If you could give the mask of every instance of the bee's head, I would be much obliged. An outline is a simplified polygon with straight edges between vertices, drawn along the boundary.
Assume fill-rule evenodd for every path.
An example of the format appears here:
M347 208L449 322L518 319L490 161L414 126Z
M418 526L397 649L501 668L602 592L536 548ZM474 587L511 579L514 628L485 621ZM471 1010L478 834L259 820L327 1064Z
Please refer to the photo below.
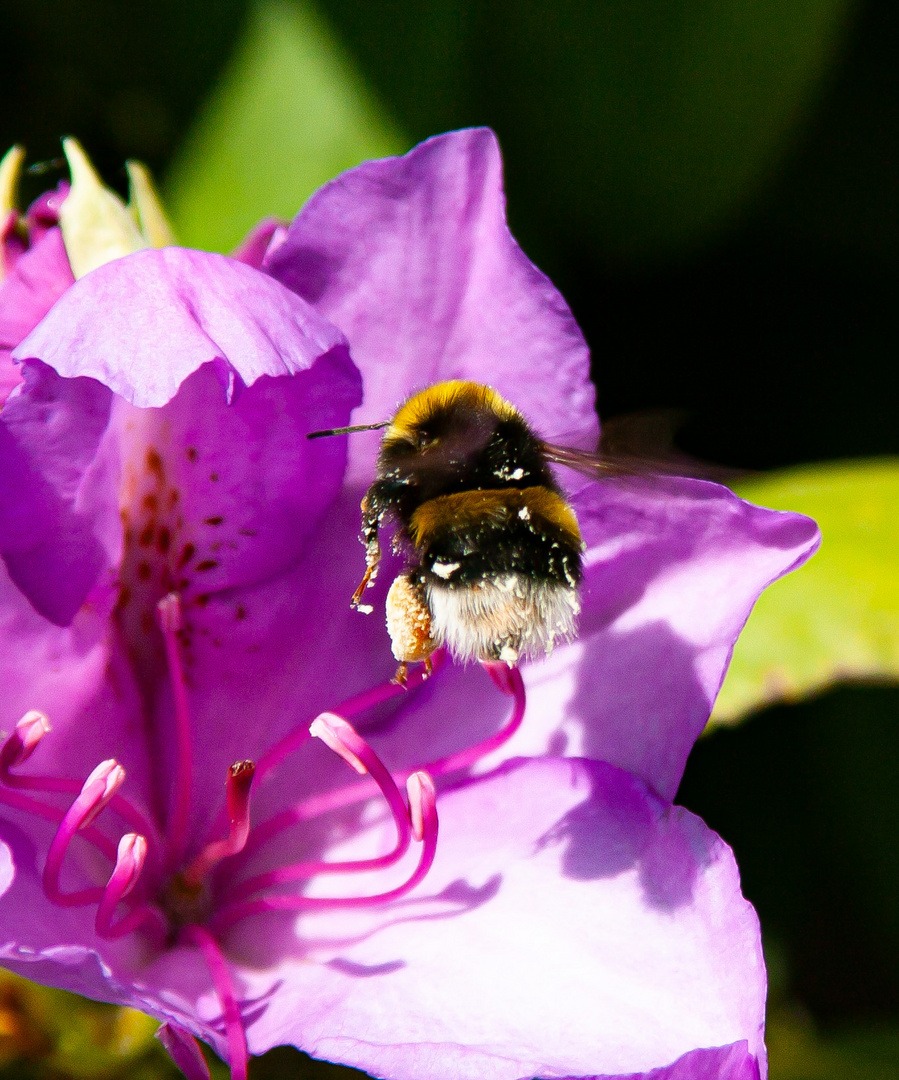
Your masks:
M381 477L390 476L404 483L421 483L428 475L432 484L437 475L459 477L478 467L488 448L507 441L507 453L515 452L522 440L536 444L536 440L519 412L490 387L470 381L454 380L436 384L413 395L399 409L391 421L312 432L306 438L313 438L385 428L378 459L378 472ZM514 429L516 437L510 440L510 433Z
M437 384L418 393L405 402L389 425L383 439L380 458L381 467L385 470L404 467L412 469L457 468L473 462L490 441L500 423L519 416L518 412L490 388L477 383L456 380Z

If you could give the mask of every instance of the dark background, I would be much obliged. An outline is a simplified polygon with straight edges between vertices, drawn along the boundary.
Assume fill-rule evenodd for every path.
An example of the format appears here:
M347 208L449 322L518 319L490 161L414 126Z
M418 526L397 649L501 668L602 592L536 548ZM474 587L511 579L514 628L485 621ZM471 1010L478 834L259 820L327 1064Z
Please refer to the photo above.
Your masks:
M748 46L739 27L717 31L733 51L712 44L707 88L700 67L685 91L671 80L666 41L690 36L690 20L708 17L709 4L694 2L557 3L331 0L320 8L411 141L451 127L484 122L496 128L506 153L511 225L526 249L562 288L591 344L603 416L672 405L687 411L681 444L705 459L759 470L844 457L899 454L899 359L896 298L899 285L899 6L892 0L820 4L796 0L773 6ZM732 843L771 947L774 1006L827 1036L877 1028L899 1032L899 783L899 690L853 687L795 707L778 707L702 741L693 753L679 798ZM76 133L109 183L123 187L123 159L140 157L162 178L210 88L225 69L249 16L245 0L29 0L0 0L0 147L23 141L32 160L59 156L59 136ZM752 58L774 56L793 31L783 18L812 22L827 22L816 62L798 89L772 72L755 102ZM745 128L701 128L702 117L718 96L728 117L746 104ZM712 68L722 54L739 74L746 47L747 86ZM882 1058L883 1076L899 1075L899 1037ZM47 176L27 180L36 195ZM274 1057L256 1075L274 1075Z

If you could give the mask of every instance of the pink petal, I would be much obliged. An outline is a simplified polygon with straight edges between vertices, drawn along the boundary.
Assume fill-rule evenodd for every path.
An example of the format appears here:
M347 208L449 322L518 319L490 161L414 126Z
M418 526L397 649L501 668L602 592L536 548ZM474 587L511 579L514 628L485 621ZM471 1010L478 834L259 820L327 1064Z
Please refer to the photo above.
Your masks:
M156 535L147 545L153 550L178 543L207 571L229 564L196 586L202 594L273 575L297 560L304 540L336 493L342 476L345 448L340 442L307 443L304 436L311 426L343 423L359 397L359 381L338 331L269 277L224 257L172 248L146 252L108 264L77 282L18 351L27 361L28 386L4 409L0 432L0 547L14 580L43 614L62 625L70 621L103 571L117 568L121 553L121 509L143 536L146 498L155 500ZM166 406L184 381L185 385L167 412L138 415L123 401L114 402L110 390ZM178 585L179 572L164 589ZM224 555L209 554L215 544Z
M432 138L402 157L368 162L336 178L312 197L266 264L272 274L309 301L347 335L364 381L365 403L353 419L356 423L386 420L412 391L451 377L487 381L522 410L543 436L571 441L579 437L594 445L597 429L587 347L569 309L553 285L525 256L506 227L500 151L493 132L474 128ZM354 436L351 453L371 466L378 436Z
M266 218L259 222L244 239L236 250L232 253L231 257L256 268L260 268L263 264L267 254L273 247L283 241L287 233L287 224L276 218Z
M650 483L595 482L574 498L588 546L578 639L555 650L549 658L523 667L528 703L524 724L500 757L560 754L597 758L633 772L666 798L674 797L690 749L706 723L737 638L759 594L771 582L808 558L820 542L816 525L806 517L752 507L721 486L699 481L660 478ZM394 765L427 761L487 737L499 727L508 710L507 700L491 691L483 673L474 667L441 671L423 691L409 696L391 726L375 736L379 750ZM366 618L352 612L329 629L335 646L341 635L361 658L379 650L388 669L390 660L383 620L383 595L392 575L388 568L371 595L376 614Z
M9 275L0 282L0 406L5 401L12 389L22 381L21 368L10 359L12 351L47 313L56 301L74 282L59 228L51 228L36 245L19 257Z
M133 404L142 407L162 406L172 398L188 375L207 362L216 362L229 396L241 385L252 385L261 375L280 376L306 371L319 356L346 345L341 334L324 318L268 276L225 256L179 248L141 251L103 266L80 280L64 296L41 325L13 352L16 360L39 359L66 377L92 376Z
M757 918L741 894L731 851L693 815L655 800L632 778L606 765L545 759L517 765L440 798L441 835L435 867L413 898L385 908L303 916L295 925L302 961L289 960L288 928L263 930L261 921L238 931L235 948L248 951L248 993L260 1001L264 985L284 981L248 1030L254 1053L288 1040L313 1054L398 1080L514 1080L531 1076L618 1076L667 1066L692 1050L747 1041L751 1055L761 1058L765 984ZM264 933L283 959L267 977L252 976L253 940ZM322 879L307 890L314 896L361 890L359 880ZM345 858L371 847L370 838L352 841L329 854ZM375 891L397 875L374 875L365 888Z

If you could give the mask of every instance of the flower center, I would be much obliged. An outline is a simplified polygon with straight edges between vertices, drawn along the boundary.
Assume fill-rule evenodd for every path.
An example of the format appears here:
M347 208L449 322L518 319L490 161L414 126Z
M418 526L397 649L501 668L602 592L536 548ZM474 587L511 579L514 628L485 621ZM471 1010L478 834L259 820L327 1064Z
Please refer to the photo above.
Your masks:
M183 874L176 874L162 889L157 901L176 937L177 932L189 925L204 925L209 919L213 907L207 881L194 882L186 880Z
M233 927L251 916L278 911L306 911L382 905L406 895L424 879L435 857L438 831L434 779L470 768L509 739L521 724L525 708L524 686L518 670L497 662L483 664L496 687L515 702L509 719L492 737L454 754L393 775L349 721L390 698L414 691L424 679L421 671L411 674L405 688L387 682L361 693L289 732L256 761L236 761L227 771L224 802L208 840L188 859L192 814L193 746L188 697L179 649L180 599L172 592L156 608L174 698L177 773L162 827L125 796L126 772L114 759L100 763L84 781L21 771L51 732L49 721L37 711L26 714L0 748L0 802L55 824L43 871L43 892L57 906L94 906L97 936L110 940L139 932L155 950L178 943L199 949L220 999L234 1078L246 1076L246 1040L230 969L222 949L222 938ZM369 800L379 793L391 816L396 837L393 849L378 856L341 862L321 860L290 862L251 876L241 876L241 859L279 842L284 832ZM251 822L251 792L312 737L318 739L363 779L299 800L260 822ZM399 863L415 844L418 861L400 882L383 892L334 897L305 895L305 886L314 878L382 870ZM64 863L77 839L113 865L105 884L92 883L75 890L66 890ZM110 812L129 829L115 841L110 837ZM182 1053L186 1032L167 1033L165 1038ZM95 859L83 862L82 874L96 874ZM230 870L224 878L214 872L226 860Z

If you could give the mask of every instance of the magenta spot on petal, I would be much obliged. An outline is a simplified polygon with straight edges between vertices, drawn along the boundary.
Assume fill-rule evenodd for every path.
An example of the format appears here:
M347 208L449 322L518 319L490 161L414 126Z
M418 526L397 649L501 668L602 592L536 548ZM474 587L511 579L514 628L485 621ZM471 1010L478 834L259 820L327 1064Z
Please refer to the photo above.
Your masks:
M207 559L201 561L197 564L195 569L200 572L208 571L214 569L219 566L219 561L214 559Z

